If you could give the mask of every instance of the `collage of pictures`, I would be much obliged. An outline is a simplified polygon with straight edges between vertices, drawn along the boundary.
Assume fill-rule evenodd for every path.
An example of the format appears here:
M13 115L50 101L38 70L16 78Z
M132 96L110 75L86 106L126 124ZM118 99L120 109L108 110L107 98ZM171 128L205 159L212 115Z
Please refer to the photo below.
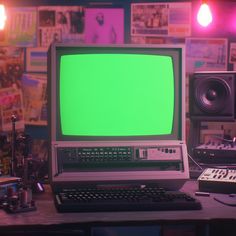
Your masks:
M132 3L130 15L130 41L126 43L125 39L126 26L124 9L120 7L103 7L99 6L98 8L81 6L49 6L29 7L11 8L7 9L8 18L5 30L0 35L0 132L6 133L11 132L12 126L11 116L16 115L16 129L22 131L26 125L41 126L47 126L47 52L49 47L52 42L91 44L122 44L127 43L138 44L185 44L187 61L186 68L187 74L200 70L226 70L228 62L228 51L227 53L228 41L224 38L215 39L205 38L191 38L191 3L180 3ZM232 49L230 52L230 63L236 63L236 44L232 44Z

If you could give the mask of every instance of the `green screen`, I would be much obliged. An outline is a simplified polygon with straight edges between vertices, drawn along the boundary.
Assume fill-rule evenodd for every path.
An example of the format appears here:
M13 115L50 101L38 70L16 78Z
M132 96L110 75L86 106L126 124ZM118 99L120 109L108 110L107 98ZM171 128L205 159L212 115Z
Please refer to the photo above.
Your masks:
M125 54L85 54L65 55L61 56L60 67L60 88L59 86L61 128L63 135L90 136L131 136L164 135L171 134L174 120L174 75L172 58L168 56L133 54Z

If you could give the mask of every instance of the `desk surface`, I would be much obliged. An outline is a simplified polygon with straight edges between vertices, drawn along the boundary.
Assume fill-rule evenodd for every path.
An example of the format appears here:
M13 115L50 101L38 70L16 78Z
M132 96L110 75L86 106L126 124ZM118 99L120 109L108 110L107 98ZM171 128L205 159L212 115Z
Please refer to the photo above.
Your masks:
M117 222L131 222L153 221L157 222L170 221L205 221L222 219L225 220L236 220L236 207L226 206L214 200L214 197L222 194L212 194L208 197L198 196L197 198L201 201L203 208L202 210L190 211L159 211L137 212L111 212L89 213L58 213L55 208L51 191L49 186L46 186L46 192L33 197L36 202L37 210L30 212L12 214L8 214L4 211L0 209L0 226L13 226L30 225L28 226L37 225L52 225L76 223L83 223L104 222L108 223ZM182 189L184 191L193 195L198 189L197 183L194 179L186 182Z

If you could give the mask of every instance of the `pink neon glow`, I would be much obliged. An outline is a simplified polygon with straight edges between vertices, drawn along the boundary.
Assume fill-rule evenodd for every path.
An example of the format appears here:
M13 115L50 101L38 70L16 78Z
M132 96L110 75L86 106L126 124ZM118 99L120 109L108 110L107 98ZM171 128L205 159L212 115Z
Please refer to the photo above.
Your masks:
M203 3L200 7L200 8L197 15L197 20L200 25L204 27L208 26L212 21L212 16L211 11L209 7L206 3Z

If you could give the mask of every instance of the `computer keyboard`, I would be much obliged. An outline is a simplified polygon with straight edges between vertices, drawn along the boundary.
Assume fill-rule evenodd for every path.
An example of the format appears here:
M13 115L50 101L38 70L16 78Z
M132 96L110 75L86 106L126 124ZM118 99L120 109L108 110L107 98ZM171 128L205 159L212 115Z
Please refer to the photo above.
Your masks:
M92 188L70 189L65 189L60 192L55 194L55 203L56 207L59 212L82 212L115 211L149 211L182 210L201 210L201 203L196 199L190 195L186 193L178 191L165 191L163 188L139 186L141 187L123 188L103 188L98 187Z

